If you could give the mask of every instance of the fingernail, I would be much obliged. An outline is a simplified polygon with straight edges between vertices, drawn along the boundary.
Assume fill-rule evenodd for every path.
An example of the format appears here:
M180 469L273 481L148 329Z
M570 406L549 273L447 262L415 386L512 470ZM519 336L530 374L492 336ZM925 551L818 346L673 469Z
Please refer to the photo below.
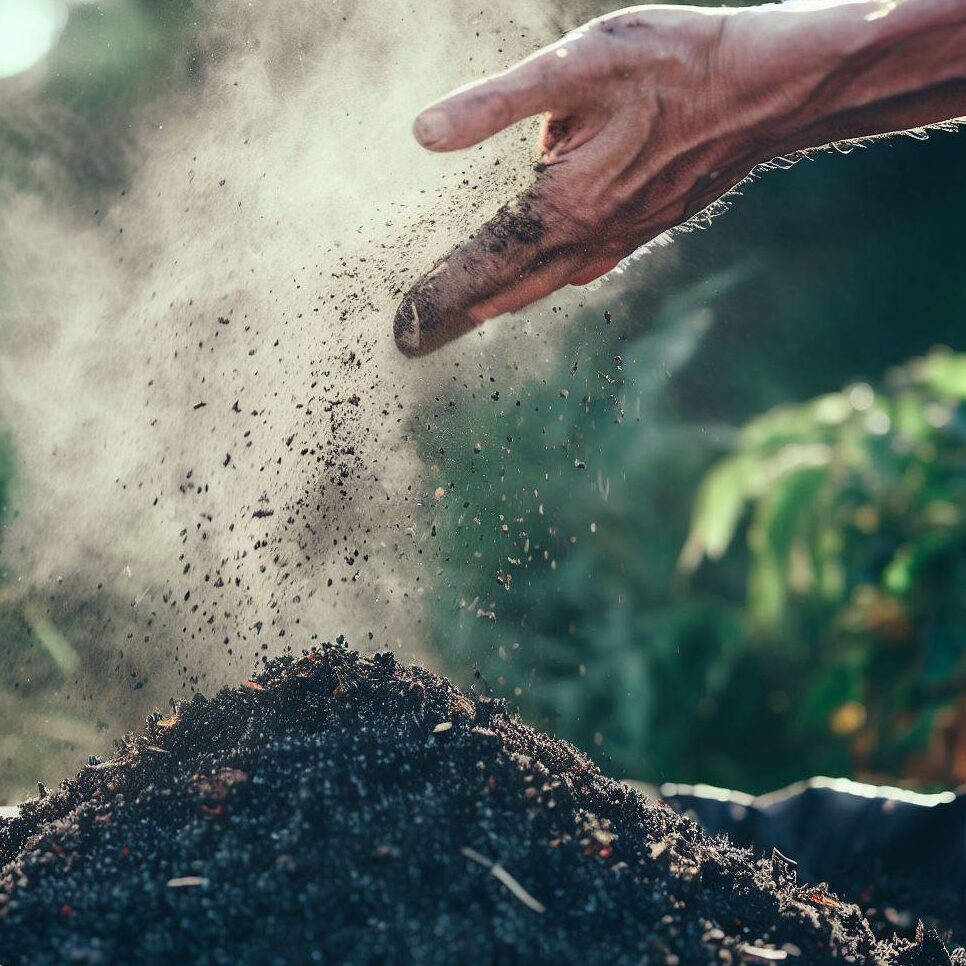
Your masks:
M420 321L415 297L410 293L404 300L397 311L394 321L394 339L401 352L408 356L414 356L419 354L420 342Z
M397 311L394 321L394 335L397 346L407 357L424 356L436 350L473 327L473 320L466 314L454 316L442 314L440 306L440 294L433 284L433 274L446 270L446 261L441 261L428 276L424 276L405 296Z
M417 139L423 146L432 147L446 140L452 134L453 125L446 111L431 108L421 113L417 118L414 125L414 132Z

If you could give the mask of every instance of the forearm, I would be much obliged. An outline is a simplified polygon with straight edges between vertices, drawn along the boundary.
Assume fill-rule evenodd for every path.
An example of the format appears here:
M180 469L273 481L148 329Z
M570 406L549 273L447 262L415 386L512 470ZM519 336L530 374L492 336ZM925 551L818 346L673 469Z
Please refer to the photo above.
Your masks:
M728 19L727 31L741 38L735 48L756 61L746 95L753 137L762 139L770 153L785 153L834 142L913 128L966 115L966 0L849 0L830 3L792 2L776 7L749 8Z

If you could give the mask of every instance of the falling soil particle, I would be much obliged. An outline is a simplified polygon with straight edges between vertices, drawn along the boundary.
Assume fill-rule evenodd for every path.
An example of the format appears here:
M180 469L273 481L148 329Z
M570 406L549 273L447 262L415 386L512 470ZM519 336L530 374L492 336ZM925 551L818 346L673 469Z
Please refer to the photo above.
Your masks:
M593 964L850 963L919 966L953 963L936 934L920 930L916 941L877 942L857 907L844 903L814 905L815 887L799 887L769 861L704 834L694 823L604 775L575 747L530 730L497 699L464 693L438 676L379 654L370 660L333 646L274 661L248 686L185 702L172 717L151 716L142 735L126 737L113 760L88 766L56 791L22 806L19 817L0 823L0 962L8 966L60 963L110 964L455 964L571 963Z

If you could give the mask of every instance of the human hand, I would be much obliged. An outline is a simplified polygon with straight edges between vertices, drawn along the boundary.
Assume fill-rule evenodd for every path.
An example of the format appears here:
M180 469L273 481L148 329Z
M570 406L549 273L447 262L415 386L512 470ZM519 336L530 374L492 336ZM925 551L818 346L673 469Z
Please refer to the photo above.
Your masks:
M432 269L406 296L394 320L397 345L408 355L425 355L489 318L524 306L568 284L582 285L606 273L641 245L700 211L743 178L759 158L737 129L735 103L740 86L729 79L735 68L726 61L725 33L731 10L654 6L630 9L595 20L505 72L458 91L422 112L415 124L416 138L429 150L448 151L471 146L524 118L545 111L536 177L532 186Z
M431 270L406 294L393 323L397 345L407 356L425 355L492 317L529 304L567 284L583 285L606 273L643 244L698 213L741 181L757 164L772 157L832 142L919 127L966 114L966 4L961 0L789 0L756 8L711 8L655 5L631 8L595 20L505 72L455 92L422 112L415 123L416 139L433 151L467 148L523 118L544 112L537 175L531 187Z

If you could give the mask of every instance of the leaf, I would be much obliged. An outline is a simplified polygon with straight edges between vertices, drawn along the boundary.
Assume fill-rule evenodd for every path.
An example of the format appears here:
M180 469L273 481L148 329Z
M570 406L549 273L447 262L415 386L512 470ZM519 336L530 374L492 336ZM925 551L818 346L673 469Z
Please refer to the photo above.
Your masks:
M917 379L940 394L966 400L966 354L953 354L947 351L937 350L910 366Z
M65 636L51 621L35 601L26 601L23 606L23 614L32 631L53 662L65 677L76 671L80 661L78 653Z
M760 474L751 480L752 488L755 494L766 493L788 476L810 468L818 468L827 466L834 460L835 452L831 447L823 443L803 443L784 446L776 453L760 464Z
M741 445L746 449L761 449L778 446L797 440L814 438L818 428L816 421L808 411L799 406L778 406L749 422L741 431Z
M701 485L696 497L690 532L679 559L679 569L685 573L693 572L705 557L713 561L722 557L733 537L745 505L748 477L755 468L753 459L743 454L723 460L708 473Z
M796 442L818 442L824 439L829 429L844 423L852 413L852 409L846 397L839 392L821 397L804 405L782 406L775 407L748 423L742 431L741 438L743 447L747 449L775 447Z
M772 489L759 501L749 535L749 544L754 556L749 581L749 608L755 617L765 623L774 623L779 620L791 589L791 552L796 541L808 527L811 511L818 491L827 476L824 466L798 470L784 479L781 485ZM804 566L808 555L802 554L800 558ZM815 582L813 573L811 583Z

